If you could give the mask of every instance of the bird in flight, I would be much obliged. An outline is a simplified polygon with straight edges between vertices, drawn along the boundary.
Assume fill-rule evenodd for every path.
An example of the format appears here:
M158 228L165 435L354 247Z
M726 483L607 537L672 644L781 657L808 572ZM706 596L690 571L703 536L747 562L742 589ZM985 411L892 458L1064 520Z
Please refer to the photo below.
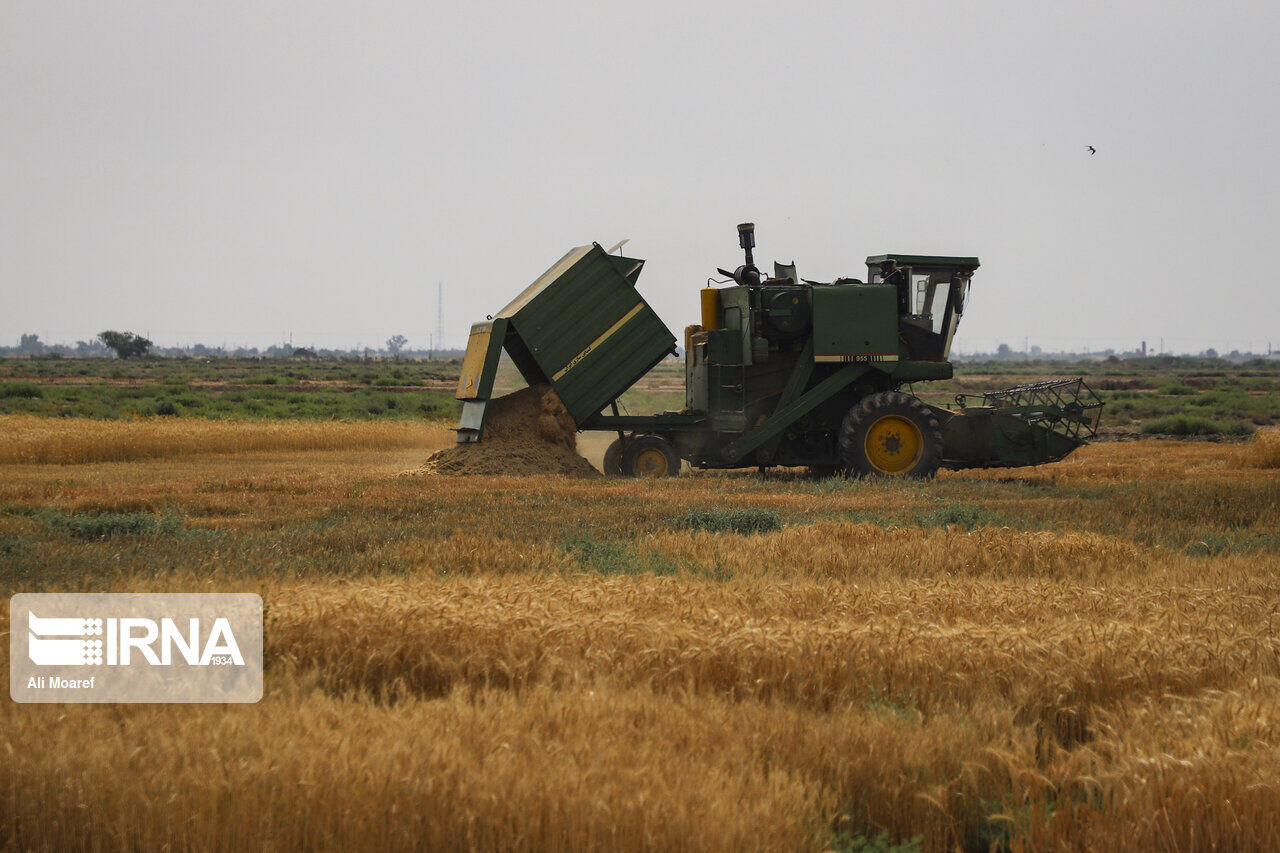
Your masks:
M1086 146L1086 147L1089 152L1091 156L1095 154L1096 154L1096 148L1091 145Z

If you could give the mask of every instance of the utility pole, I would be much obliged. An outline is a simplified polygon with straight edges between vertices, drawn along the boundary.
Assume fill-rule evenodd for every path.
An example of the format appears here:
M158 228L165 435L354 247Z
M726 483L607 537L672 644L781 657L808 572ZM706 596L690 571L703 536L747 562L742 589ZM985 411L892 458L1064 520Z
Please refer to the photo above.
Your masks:
M434 340L435 346L440 346L443 339L443 293L442 282L438 282L437 326Z

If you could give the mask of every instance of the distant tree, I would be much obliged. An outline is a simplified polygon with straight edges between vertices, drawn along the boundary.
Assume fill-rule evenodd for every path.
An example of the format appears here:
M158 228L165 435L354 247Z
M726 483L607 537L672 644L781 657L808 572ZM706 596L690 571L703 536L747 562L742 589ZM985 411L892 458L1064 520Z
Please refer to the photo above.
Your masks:
M1205 350L1203 354L1205 358L1215 359L1219 357L1219 353L1213 348L1208 348L1210 349Z
M401 352L408 343L408 339L403 334L398 334L393 336L386 341L387 348L397 360Z
M39 334L21 334L18 350L21 355L39 355L43 354L46 348L45 344L39 340Z
M98 338L106 346L116 352L117 356L123 359L145 356L153 343L144 337L136 335L131 332L108 331L99 333Z
M999 343L995 356L997 359L1006 360L1010 359L1015 355L1007 343Z

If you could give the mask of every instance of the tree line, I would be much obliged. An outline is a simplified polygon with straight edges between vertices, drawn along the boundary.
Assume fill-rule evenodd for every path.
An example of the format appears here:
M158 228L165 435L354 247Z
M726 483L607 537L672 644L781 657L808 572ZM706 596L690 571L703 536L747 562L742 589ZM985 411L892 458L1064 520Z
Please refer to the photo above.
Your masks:
M423 349L410 347L408 337L397 334L387 339L384 348L361 347L348 349L311 347L295 347L289 344L277 344L263 348L210 346L198 343L187 346L161 347L143 336L129 331L106 330L90 341L79 340L74 345L46 343L35 333L21 335L17 346L0 347L0 356L109 358L114 357L129 359L151 356L172 357L352 358L449 358L462 356L461 350L431 348Z

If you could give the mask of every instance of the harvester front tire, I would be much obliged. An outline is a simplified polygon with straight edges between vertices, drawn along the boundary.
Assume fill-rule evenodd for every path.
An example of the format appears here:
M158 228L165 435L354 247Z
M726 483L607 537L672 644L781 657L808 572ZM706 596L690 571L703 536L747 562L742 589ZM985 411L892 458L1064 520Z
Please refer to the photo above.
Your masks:
M602 466L604 475L612 477L619 477L623 475L621 461L624 449L622 439L615 439L608 447L605 452Z
M624 476L656 478L676 476L680 469L680 458L670 443L659 435L645 435L636 438L628 443L621 456L621 469Z
M943 439L940 424L930 409L920 399L904 393L894 391L872 394L853 407L843 421L839 440L840 454L847 470L855 475L924 478L935 474L942 461Z

